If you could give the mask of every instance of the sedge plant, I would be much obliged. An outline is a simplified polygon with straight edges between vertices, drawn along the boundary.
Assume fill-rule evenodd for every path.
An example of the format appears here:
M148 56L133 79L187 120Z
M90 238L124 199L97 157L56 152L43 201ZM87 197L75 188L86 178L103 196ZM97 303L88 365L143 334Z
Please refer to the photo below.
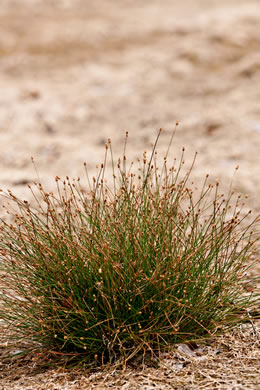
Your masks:
M136 170L132 163L128 166L125 148L121 159L114 161L110 139L106 145L104 161L96 177L90 180L86 168L88 187L87 192L80 180L61 179L56 177L57 189L55 193L47 192L39 181L29 187L35 201L31 203L18 199L11 191L1 194L9 200L5 206L8 216L1 219L0 232L0 311L1 325L0 342L7 346L24 345L27 350L43 351L47 355L54 354L79 358L81 362L100 364L107 362L129 361L138 351L156 353L176 343L193 341L213 336L224 329L247 319L246 313L259 302L258 296L249 282L247 271L256 255L258 247L255 233L256 219L245 222L250 213L241 213L244 204L241 196L236 197L231 190L226 197L220 193L218 181L215 185L208 183L208 175L200 189L196 189L189 183L193 165L183 173L184 150L179 162L168 165L170 145L165 155L160 169L158 162L157 143L160 136L160 131L149 157L144 153ZM105 171L111 157L112 166L111 185Z

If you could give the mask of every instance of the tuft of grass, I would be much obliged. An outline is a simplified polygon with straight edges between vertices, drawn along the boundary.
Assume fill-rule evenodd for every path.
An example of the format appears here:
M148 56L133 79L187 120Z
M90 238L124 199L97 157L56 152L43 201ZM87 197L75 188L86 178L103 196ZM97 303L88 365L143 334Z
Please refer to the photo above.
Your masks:
M241 196L236 197L232 191L225 197L220 193L218 182L214 185L208 183L208 175L200 190L189 183L193 164L187 172L183 173L184 149L179 163L174 160L172 166L167 163L172 136L160 170L158 166L156 149L161 130L148 159L146 151L136 171L132 163L127 166L126 149L127 134L122 159L114 162L110 139L106 145L104 161L96 177L90 180L87 172L88 191L84 191L80 180L61 179L56 177L57 189L55 193L45 191L41 183L37 182L30 189L34 198L34 206L17 198L10 190L2 195L8 198L7 212L9 219L1 219L0 232L0 316L4 331L0 335L0 342L10 346L24 344L29 349L47 354L70 356L86 363L127 362L139 351L156 353L176 343L193 341L211 336L248 318L247 314L259 301L259 296L254 290L254 283L248 279L247 271L258 249L254 229L259 218L244 224L250 212L242 213L244 204ZM112 185L108 186L105 171L110 153L112 165Z

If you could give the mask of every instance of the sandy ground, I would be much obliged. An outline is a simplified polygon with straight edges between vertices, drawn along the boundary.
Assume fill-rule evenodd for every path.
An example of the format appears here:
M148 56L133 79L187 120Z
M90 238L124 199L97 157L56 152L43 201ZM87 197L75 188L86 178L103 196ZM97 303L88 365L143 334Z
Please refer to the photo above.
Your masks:
M232 176L236 165L241 165L235 184L237 190L250 195L250 206L259 211L260 173L260 1L240 0L215 0L182 1L164 0L162 4L157 1L117 0L112 2L102 1L63 1L1 0L0 13L0 137L1 148L0 169L0 188L14 188L19 194L28 192L23 182L35 180L35 173L29 157L35 158L42 180L52 186L55 175L77 176L82 174L82 164L86 160L91 171L103 158L103 144L108 137L113 139L115 153L121 153L125 129L130 133L129 154L132 158L141 153L154 139L160 127L170 132L177 119L180 123L172 154L177 155L183 145L187 148L186 158L190 161L196 150L199 154L193 177L201 177L207 172L228 182Z
M174 127L176 120L180 122L171 154L178 157L182 146L186 147L186 160L191 161L195 151L199 153L192 177L199 182L207 172L220 179L227 189L237 163L241 167L234 180L234 188L243 194L249 194L248 205L257 214L260 210L260 5L259 0L168 0L160 1L118 0L111 1L63 0L0 0L0 188L10 188L21 197L30 198L26 184L36 180L36 175L30 159L35 158L42 182L51 190L54 186L55 175L76 177L83 174L83 162L87 161L90 173L95 173L95 166L102 161L105 141L108 137L112 139L116 156L121 153L125 130L129 131L128 157L134 159L153 141L160 126L164 129L160 145L165 150L170 132Z

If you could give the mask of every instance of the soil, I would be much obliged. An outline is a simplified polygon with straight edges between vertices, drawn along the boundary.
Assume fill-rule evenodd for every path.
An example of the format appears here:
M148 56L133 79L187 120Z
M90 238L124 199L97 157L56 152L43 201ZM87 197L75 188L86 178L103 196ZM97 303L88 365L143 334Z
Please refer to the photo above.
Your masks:
M260 211L260 8L259 0L168 0L160 1L116 0L112 1L98 0L1 0L0 9L0 188L13 190L18 196L31 200L27 185L38 178L31 160L33 155L42 184L51 189L55 188L55 175L75 177L84 175L83 164L86 160L91 175L96 173L96 164L102 162L106 139L111 137L115 156L122 154L125 131L129 130L128 158L133 160L154 142L159 128L164 128L158 150L166 150L171 130L179 120L171 156L180 156L182 145L186 148L185 157L189 166L196 150L198 155L192 176L195 182L201 182L208 172L213 180L219 178L225 191L229 189L231 178L235 190L249 197L246 203L256 216ZM239 388L239 379L233 377L233 389L258 388L255 381ZM137 384L129 387L122 385L122 390L139 388ZM194 388L190 385L177 386L172 388ZM236 165L241 168L233 178ZM38 388L35 382L30 389Z

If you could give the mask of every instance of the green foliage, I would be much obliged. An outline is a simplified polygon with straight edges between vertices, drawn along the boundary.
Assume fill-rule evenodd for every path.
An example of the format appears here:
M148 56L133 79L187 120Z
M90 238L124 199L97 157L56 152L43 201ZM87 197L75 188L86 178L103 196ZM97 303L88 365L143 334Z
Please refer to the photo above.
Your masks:
M2 219L0 231L0 315L6 330L0 334L0 340L11 344L25 341L36 350L42 348L47 352L66 354L77 357L86 362L127 361L139 351L157 351L176 343L199 339L212 335L226 327L243 321L247 310L256 304L258 297L253 291L249 291L246 271L257 248L253 230L256 220L245 226L244 220L250 212L241 218L240 196L233 201L233 192L226 197L219 193L219 184L208 184L208 177L199 191L188 184L192 167L183 176L183 154L179 163L167 168L168 149L161 170L158 169L156 147L159 134L149 160L145 154L139 168L135 172L132 163L127 169L125 150L121 161L114 163L110 140L106 146L105 159L96 178L89 185L89 191L83 190L80 180L62 180L56 176L57 190L55 194L46 192L40 182L31 188L34 199L34 206L17 198L9 191L5 196L10 200L6 210L11 216L11 222ZM108 152L111 152L113 186L107 187L105 173Z

